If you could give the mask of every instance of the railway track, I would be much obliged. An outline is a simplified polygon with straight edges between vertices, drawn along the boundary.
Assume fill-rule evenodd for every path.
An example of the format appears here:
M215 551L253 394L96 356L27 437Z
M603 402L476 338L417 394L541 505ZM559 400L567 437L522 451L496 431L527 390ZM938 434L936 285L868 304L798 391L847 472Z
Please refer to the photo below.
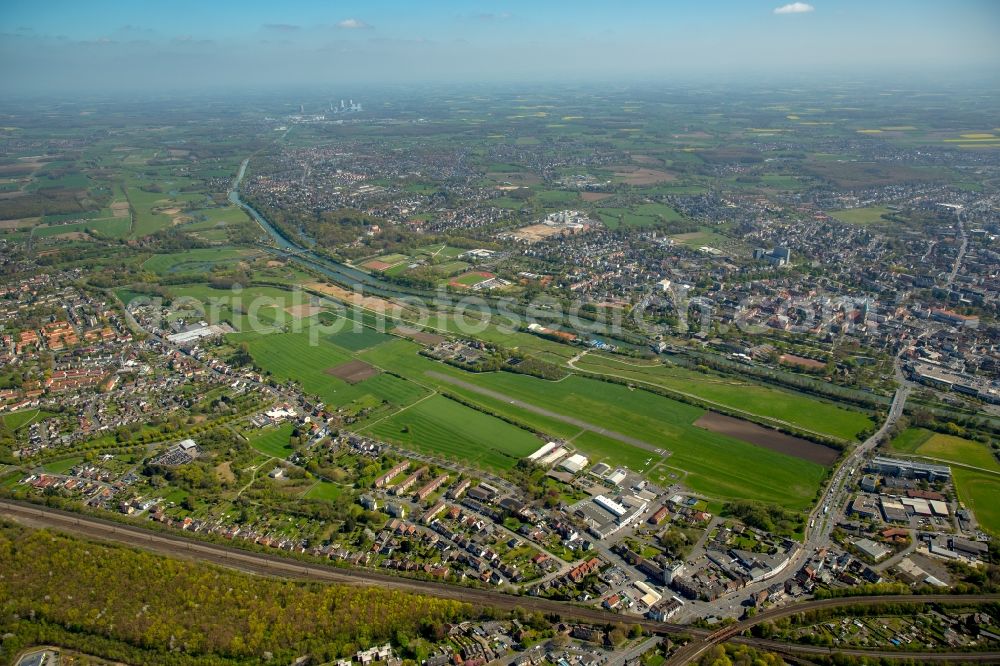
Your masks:
M715 631L618 614L563 602L466 587L440 582L406 578L363 569L351 569L300 562L287 557L247 551L234 547L200 541L179 535L166 534L104 519L12 500L0 500L0 515L10 517L30 526L53 529L182 558L204 561L261 575L352 585L373 585L464 602L477 606L487 606L509 610L517 608L595 624L620 623L639 626L653 634L690 636L693 640L673 654L668 664L685 664L695 660L714 644L732 641L767 650L792 654L827 654L840 653L858 656L884 657L925 661L970 661L1000 663L1000 652L917 653L885 650L838 649L789 643L739 635L755 625L803 612L850 605L874 605L882 603L979 603L1000 601L1000 594L982 595L908 595L853 597L813 600L769 610L743 621Z

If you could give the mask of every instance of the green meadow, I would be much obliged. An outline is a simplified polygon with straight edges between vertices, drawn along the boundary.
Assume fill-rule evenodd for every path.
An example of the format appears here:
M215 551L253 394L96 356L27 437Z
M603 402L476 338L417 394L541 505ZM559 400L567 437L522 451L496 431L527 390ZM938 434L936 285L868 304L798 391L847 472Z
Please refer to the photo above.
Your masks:
M676 366L653 364L589 353L574 364L577 368L597 374L611 375L685 393L735 409L776 420L836 438L851 440L874 423L865 413L848 409L816 398L731 377L715 376Z
M249 444L255 449L269 456L280 458L285 458L294 451L288 442L294 429L291 423L285 423L275 427L270 427L246 434Z
M400 341L380 346L363 354L366 360L457 395L492 412L551 435L569 439L594 460L606 459L613 464L626 464L637 470L643 470L654 454L560 421L513 406L509 402L480 394L428 375L430 371L450 376L533 404L559 414L572 416L667 449L672 454L661 464L682 470L687 484L694 490L716 498L745 498L778 503L801 510L808 506L826 473L822 466L692 426L704 410L644 391L575 376L556 382L504 372L478 374L465 372L417 355L417 345Z
M433 396L374 424L364 430L378 437L418 449L442 455L453 460L466 461L486 468L509 469L544 443L530 432L441 396Z

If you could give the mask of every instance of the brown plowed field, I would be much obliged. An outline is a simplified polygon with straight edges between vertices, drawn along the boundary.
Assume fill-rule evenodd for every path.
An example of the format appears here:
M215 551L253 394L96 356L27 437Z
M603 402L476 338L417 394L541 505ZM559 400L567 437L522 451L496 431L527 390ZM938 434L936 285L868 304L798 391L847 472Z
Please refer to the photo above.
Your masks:
M694 423L695 426L744 441L785 454L827 466L831 466L839 456L839 452L834 449L811 441L796 437L743 420L708 411Z

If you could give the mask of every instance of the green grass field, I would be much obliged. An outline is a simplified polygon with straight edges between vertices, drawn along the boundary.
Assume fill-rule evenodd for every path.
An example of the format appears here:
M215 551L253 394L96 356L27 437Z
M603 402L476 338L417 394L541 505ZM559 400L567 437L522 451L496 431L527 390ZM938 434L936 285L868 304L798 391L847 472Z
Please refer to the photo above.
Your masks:
M866 225L885 221L882 216L891 212L888 208L880 207L872 207L848 209L830 212L831 216L841 221L849 224Z
M808 506L825 474L824 467L695 427L691 424L703 414L703 410L644 391L575 376L555 383L505 372L477 374L465 372L417 355L417 346L402 340L378 347L363 354L365 359L425 383L431 383L483 407L551 435L568 438L595 461L606 458L611 464L625 464L638 471L647 469L646 461L656 456L649 452L591 432L581 432L578 427L518 408L505 401L481 395L427 375L431 371L451 376L539 406L557 413L580 418L672 451L665 465L683 470L686 483L694 490L720 499L743 498L779 503L790 508L803 509Z
M913 453L934 434L932 431L921 428L908 428L891 440L891 448L900 452Z
M632 380L649 382L654 385L682 392L735 409L745 410L754 414L782 421L829 436L851 440L859 433L872 425L871 419L863 413L844 408L812 397L766 386L732 377L710 375L673 365L653 364L596 354L588 354L575 363L579 369L600 374L609 374Z
M294 451L288 442L293 430L292 424L285 423L275 427L271 427L252 432L246 433L250 445L257 450L272 457L285 458Z
M368 327L364 327L359 331L354 331L352 323L347 323L343 330L328 336L328 340L334 344L349 351L354 352L370 348L394 339L393 337L384 333L380 333Z
M137 182L132 182L127 187L128 199L134 212L133 236L140 237L148 235L174 224L174 218L170 215L159 211L166 209L182 207L188 203L204 199L204 195L192 193L182 193L170 194L174 187L180 186L169 182L164 186L165 192L147 192L141 189Z
M699 247L704 246L722 249L733 243L733 240L721 234L710 231L702 231L680 234L671 237L675 240L690 247Z
M37 421L39 421L53 415L49 412L47 412L37 409L28 409L6 414L1 417L5 426L10 430L13 431L26 427Z
M893 449L912 454L977 467L1000 474L1000 464L987 445L959 437L937 433L922 428L909 428L892 441L891 445Z
M167 254L157 254L152 256L143 263L142 268L158 275L165 275L177 273L208 273L214 266L222 264L231 264L254 254L248 250L235 248L200 248Z
M75 223L36 227L32 233L35 238L45 238L62 234L79 232L86 233L93 232L100 236L112 238L126 238L130 232L130 220L126 218L101 218Z
M463 261L448 261L446 262L434 265L433 270L438 274L447 277L460 273L469 269L471 264Z
M544 443L527 431L441 396L433 396L365 429L376 436L418 449L440 454L452 459L469 462L488 468L509 469Z
M421 254L436 257L439 259L453 259L467 251L466 249L453 247L445 245L436 245L418 248L414 254Z
M477 272L462 275L453 279L453 283L468 287L471 287L490 278L481 275Z
M233 334L229 336L230 341L237 343L245 341L256 364L273 375L279 381L293 379L299 382L306 393L317 395L331 407L348 406L351 402L374 398L377 405L384 399L397 407L412 403L427 393L425 389L411 382L383 373L356 384L352 385L328 373L329 369L352 360L352 355L329 341L319 334L313 345L310 330L297 333L277 333L264 335L250 334Z
M921 428L909 428L893 439L891 446L894 450L914 455L930 457L938 460L967 465L989 471L981 471L953 465L951 469L955 488L960 500L972 510L981 526L993 534L1000 535L1000 503L996 502L1000 494L1000 464L989 448L985 444L954 436L937 433Z
M959 498L974 514L980 526L985 530L1000 537L1000 504L997 500L1000 495L1000 476L985 473L954 466L952 473Z
M337 498L343 493L343 489L339 486L333 483L321 480L307 490L303 496L308 499L315 499L331 501Z
M83 458L78 456L51 461L43 465L43 469L47 472L55 474L64 474L77 465L83 462Z

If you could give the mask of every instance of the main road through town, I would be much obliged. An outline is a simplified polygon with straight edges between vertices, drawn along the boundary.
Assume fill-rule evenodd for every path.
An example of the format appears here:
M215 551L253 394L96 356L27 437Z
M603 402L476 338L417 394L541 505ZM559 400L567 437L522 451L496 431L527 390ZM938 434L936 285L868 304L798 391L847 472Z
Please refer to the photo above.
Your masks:
M235 547L200 541L195 539L18 501L0 500L0 514L32 527L49 528L90 538L122 544L172 556L208 562L259 574L345 584L375 585L470 603L475 607L518 608L596 624L621 623L640 626L653 634L686 635L695 639L678 653L691 654L687 647L709 645L729 640L774 650L809 654L830 653L828 649L736 635L757 624L801 612L850 605L872 605L882 603L925 603L931 599L941 603L984 602L1000 602L1000 595L936 595L932 597L912 595L815 600L773 609L713 633L708 630L610 613L603 610L532 597L517 596L494 590L482 590L434 581L405 578L368 570L325 566L284 557L242 550ZM1000 661L1000 652L932 653L917 656L921 660ZM889 656L910 657L913 653L872 650L852 650L859 656ZM678 662L675 655L671 663L688 663L688 657Z

